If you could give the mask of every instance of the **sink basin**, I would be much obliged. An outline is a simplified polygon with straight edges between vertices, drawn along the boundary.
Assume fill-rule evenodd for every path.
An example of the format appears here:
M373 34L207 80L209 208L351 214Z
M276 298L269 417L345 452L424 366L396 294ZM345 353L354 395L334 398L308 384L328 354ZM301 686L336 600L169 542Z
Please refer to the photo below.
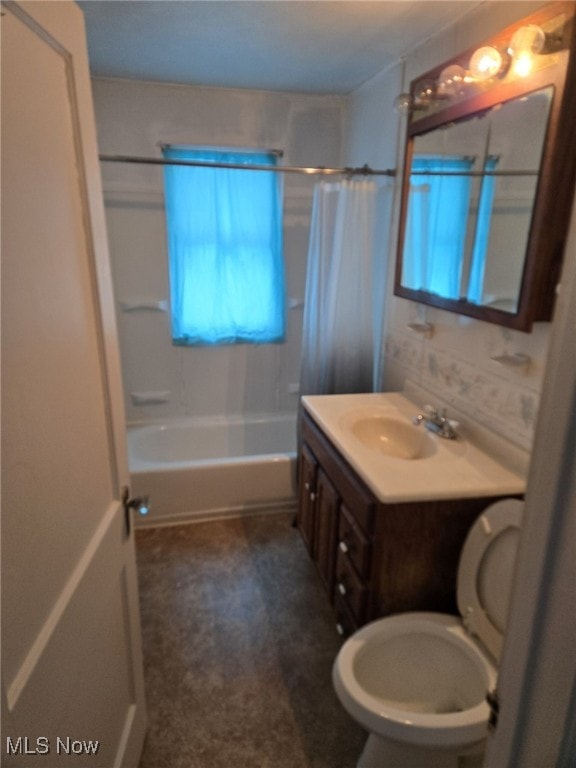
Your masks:
M343 424L359 442L369 449L386 455L407 460L422 459L433 455L436 451L436 444L426 431L396 417L375 413L369 414L363 413L354 415L349 414Z

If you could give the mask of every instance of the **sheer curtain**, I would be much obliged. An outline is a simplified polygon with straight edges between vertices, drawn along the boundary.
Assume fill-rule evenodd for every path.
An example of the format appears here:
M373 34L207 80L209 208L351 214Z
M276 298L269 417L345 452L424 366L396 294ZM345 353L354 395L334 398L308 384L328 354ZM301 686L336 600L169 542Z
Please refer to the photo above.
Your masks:
M270 165L270 173L218 167L165 166L164 172L170 275L172 329L174 344L270 343L283 341L285 330L285 300L282 246L282 209L275 155L259 152L230 152L171 147L164 149L164 157L173 160L194 160L209 163L223 162L244 165Z
M490 232L490 227L494 202L496 180L494 176L483 176L478 206L476 229L472 254L470 278L467 289L466 298L471 302L482 304L484 300L484 277L486 269ZM498 164L499 157L490 156L485 160L484 171L495 171Z
M303 329L300 394L321 394L371 391L373 387L375 360L373 333L373 238L376 185L368 181L343 181L338 183L322 182L315 185L307 273Z
M402 281L405 286L419 290L425 290L447 298L459 299L466 238L466 226L471 190L471 178L465 175L450 176L450 172L464 174L472 169L473 160L465 157L433 156L414 156L412 163L413 174L410 180L410 193L403 263ZM424 179L419 173L431 174Z

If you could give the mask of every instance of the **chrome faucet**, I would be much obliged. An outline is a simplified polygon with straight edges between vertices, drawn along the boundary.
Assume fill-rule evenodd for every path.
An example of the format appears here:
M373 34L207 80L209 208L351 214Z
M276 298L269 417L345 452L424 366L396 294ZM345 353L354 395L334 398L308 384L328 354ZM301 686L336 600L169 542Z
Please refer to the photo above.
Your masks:
M456 430L457 423L447 418L445 408L440 413L432 405L427 405L423 407L423 412L413 417L412 422L417 426L423 423L426 428L443 438L450 439L456 439L457 435Z

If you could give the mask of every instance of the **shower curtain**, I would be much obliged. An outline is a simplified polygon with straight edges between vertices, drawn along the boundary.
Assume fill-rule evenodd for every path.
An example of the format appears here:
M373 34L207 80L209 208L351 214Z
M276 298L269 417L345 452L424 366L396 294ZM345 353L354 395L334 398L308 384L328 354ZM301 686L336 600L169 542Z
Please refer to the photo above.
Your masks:
M303 326L300 394L322 394L364 392L373 390L377 373L373 326L374 290L383 291L383 286L375 287L373 277L373 241L374 215L377 187L373 181L346 181L337 182L319 182L314 189L311 230L308 258Z

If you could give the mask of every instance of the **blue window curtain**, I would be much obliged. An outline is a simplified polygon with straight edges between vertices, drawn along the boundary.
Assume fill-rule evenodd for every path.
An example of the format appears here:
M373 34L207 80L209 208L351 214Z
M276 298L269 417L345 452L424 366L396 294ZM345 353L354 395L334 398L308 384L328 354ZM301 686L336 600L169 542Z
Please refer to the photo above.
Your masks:
M483 288L487 257L489 247L490 227L494 200L496 180L494 176L483 176L478 208L475 238L472 254L471 268L466 299L480 305L483 301ZM497 168L499 157L495 156L487 156L485 163L484 171L493 171Z
M164 173L169 260L172 332L174 344L191 344L266 343L283 341L285 332L285 300L282 246L282 217L280 182L274 170L277 158L271 153L207 151L170 146L162 151L166 159L251 165L271 165L271 172L214 167L165 166Z
M449 176L450 172L466 172L472 169L473 159L465 157L437 156L416 156L413 158L406 235L406 245L403 260L403 283L416 290L423 290L453 299L460 299L460 284L464 259L468 213L471 189L471 176Z

